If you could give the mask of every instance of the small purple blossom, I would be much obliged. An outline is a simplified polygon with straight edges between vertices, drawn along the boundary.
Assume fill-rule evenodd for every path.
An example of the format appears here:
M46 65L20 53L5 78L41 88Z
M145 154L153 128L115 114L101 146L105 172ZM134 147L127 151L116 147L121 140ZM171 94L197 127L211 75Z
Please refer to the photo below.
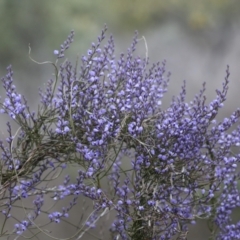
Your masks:
M58 55L59 54L59 50L55 50L53 51L54 55Z
M74 33L74 31L71 31L71 32L67 38L64 42L62 45L61 43L60 50L54 50L54 55L57 55L58 60L59 59L64 57L65 56L64 53L70 46L70 45L73 41Z

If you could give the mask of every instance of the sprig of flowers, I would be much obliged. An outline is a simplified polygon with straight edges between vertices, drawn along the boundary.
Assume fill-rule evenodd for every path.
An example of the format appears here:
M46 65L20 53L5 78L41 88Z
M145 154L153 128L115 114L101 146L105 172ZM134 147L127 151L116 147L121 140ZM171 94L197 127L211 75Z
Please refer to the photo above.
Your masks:
M217 90L215 99L206 105L205 85L190 103L185 102L186 90L185 81L178 96L174 97L169 107L162 107L162 99L167 90L170 74L166 74L165 62L149 65L148 59L136 56L135 52L138 40L137 32L126 55L122 54L116 59L114 53L114 38L110 36L105 46L101 47L107 28L105 27L98 39L81 59L80 67L67 60L61 63L58 62L73 41L74 31L70 34L59 50L54 51L57 57L56 63L52 63L55 70L55 80L49 80L45 91L40 90L41 102L38 113L31 112L25 99L17 92L13 82L13 72L11 66L7 68L7 74L2 80L7 96L1 105L1 113L6 114L19 125L18 133L13 134L11 124L7 122L8 137L0 142L1 155L0 176L0 206L4 223L1 229L0 236L18 235L24 236L35 228L41 233L49 236L49 232L45 230L48 225L50 230L52 224L67 221L80 198L85 198L92 202L92 211L87 218L82 216L86 213L81 213L82 222L72 237L78 239L97 225L102 217L111 212L115 216L110 227L105 230L110 231L113 239L171 239L176 236L180 239L186 239L189 225L197 223L198 219L206 219L209 223L210 239L240 239L239 226L240 222L233 223L231 214L240 205L238 183L240 175L237 167L240 160L240 156L235 149L240 147L240 129L239 124L240 110L236 110L231 116L220 122L216 120L219 109L223 107L226 100L229 81L229 68L227 68L226 77L221 90ZM72 180L66 172L63 183L53 181L65 172L67 166L75 166L77 176ZM44 208L49 197L53 204L68 199L69 204L62 208ZM24 219L18 218L13 212L20 202L24 213ZM43 227L36 222L42 215L49 219ZM10 218L15 222L13 231L5 226ZM25 199L33 198L31 208L25 204ZM131 162L131 167L126 170L125 161Z

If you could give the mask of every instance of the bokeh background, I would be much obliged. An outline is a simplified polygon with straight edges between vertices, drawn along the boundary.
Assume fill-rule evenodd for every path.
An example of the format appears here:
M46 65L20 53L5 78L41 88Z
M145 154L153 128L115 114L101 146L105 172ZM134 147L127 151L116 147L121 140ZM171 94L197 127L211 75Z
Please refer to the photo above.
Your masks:
M74 61L78 55L83 55L100 33L105 23L108 27L108 35L113 34L116 47L116 55L127 50L136 29L139 33L139 37L144 36L146 40L150 62L167 60L167 70L171 72L171 79L168 93L163 104L167 105L172 96L178 93L184 79L187 83L187 100L191 100L201 87L203 82L207 82L207 97L208 101L215 98L215 88L221 88L225 75L226 66L230 65L230 87L227 102L219 117L227 116L240 105L239 97L240 69L240 1L236 0L146 0L59 0L55 1L43 0L0 0L0 76L5 76L6 68L11 63L13 67L15 83L19 92L27 98L31 108L37 110L38 100L38 88L44 88L44 84L51 76L53 68L49 65L39 65L31 61L28 55L29 43L32 49L31 56L37 61L55 61L53 50L58 49L72 29L76 30L74 41L66 56ZM66 237L71 230L67 228L55 226L52 231L58 237ZM205 240L203 230L195 227L195 235L188 239ZM140 41L137 50L139 54L145 56L146 48L144 41ZM1 133L5 132L5 118L0 115ZM0 96L4 99L4 91L0 86ZM79 206L79 214L85 209ZM96 239L92 236L88 235L86 239ZM39 239L51 239L45 236Z

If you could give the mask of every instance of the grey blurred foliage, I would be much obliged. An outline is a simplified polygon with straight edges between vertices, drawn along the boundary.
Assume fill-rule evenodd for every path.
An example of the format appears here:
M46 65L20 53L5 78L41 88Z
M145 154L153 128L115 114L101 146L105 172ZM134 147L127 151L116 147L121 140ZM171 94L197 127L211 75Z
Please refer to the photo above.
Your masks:
M167 69L172 71L169 90L165 101L170 100L173 95L178 93L183 80L186 79L189 99L200 89L202 82L207 81L208 101L213 98L214 90L220 86L224 78L226 65L230 64L230 87L227 104L227 112L222 113L223 117L239 107L240 55L239 43L240 39L240 0L203 0L199 1L185 0L151 0L147 1L137 0L59 0L55 1L43 0L0 0L0 75L4 76L7 65L12 64L17 88L21 94L25 95L29 102L31 107L36 107L38 100L37 94L39 87L44 88L44 84L51 76L52 70L51 66L34 64L28 57L28 45L31 44L31 56L39 62L48 61L54 61L53 49L57 49L72 29L75 30L75 38L72 48L67 52L72 59L86 52L92 41L96 39L105 23L109 29L108 34L113 33L118 53L126 50L136 29L140 32L140 36L144 35L147 41L147 48L142 39L137 50L140 54L148 54L151 62L167 60ZM66 224L65 228L59 229L57 225L52 234L63 238L71 233L71 226ZM189 239L201 240L205 239L203 230L196 225L194 234ZM107 235L103 235L105 226L107 222L103 222L99 229L95 230L90 234L102 235L103 239L109 239ZM87 202L83 199L78 208L79 214L88 209ZM86 233L85 239L101 239ZM50 239L52 238L42 235L37 239ZM0 87L0 96L4 97L2 89ZM1 115L1 124L6 122ZM1 132L5 132L3 127ZM75 221L73 216L71 220Z
M0 18L1 24L0 24L1 38L0 51L1 57L0 59L1 65L6 64L10 64L21 63L23 52L28 50L28 43L31 43L33 45L40 45L50 33L51 26L48 24L51 16L51 12L45 3L49 2L45 0L41 1L20 1L14 0L10 1L4 0L0 2Z
M93 38L106 23L114 34L121 35L131 34L136 30L143 32L150 28L157 27L171 21L175 21L194 35L199 35L204 34L209 35L213 32L225 30L231 23L239 18L239 10L240 5L239 1L215 0L205 0L199 1L183 0L179 1L173 0L166 1L158 0L143 1L137 0L128 1L128 0L117 1L105 0L100 1L86 0L70 0L66 1L62 0L54 1L40 0L42 1L34 0L29 1L25 0L0 0L0 30L1 34L0 43L0 59L1 69L4 65L11 64L15 64L24 67L27 63L22 59L27 56L29 42L39 53L45 48L44 52L51 51L54 47L58 47L58 44L72 28L76 31L79 40L77 46L79 51L83 51L89 40Z

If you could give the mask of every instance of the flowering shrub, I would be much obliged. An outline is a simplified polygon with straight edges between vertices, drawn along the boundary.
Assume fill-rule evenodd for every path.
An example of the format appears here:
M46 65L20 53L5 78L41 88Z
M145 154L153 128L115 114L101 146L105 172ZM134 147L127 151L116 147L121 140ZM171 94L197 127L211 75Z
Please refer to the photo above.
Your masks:
M231 127L239 122L240 110L235 111L230 117L219 122L215 119L226 98L229 80L229 68L221 90L217 90L215 99L207 105L204 93L206 84L190 104L185 102L186 89L185 82L178 97L174 97L168 109L161 106L161 99L167 91L169 74L165 74L165 62L149 65L148 60L133 56L138 40L136 34L126 56L122 53L118 59L114 58L114 39L110 37L105 48L100 46L105 37L106 27L99 38L82 58L80 67L67 60L59 64L73 39L73 31L59 49L54 51L57 59L53 64L55 71L55 79L49 80L46 91L40 91L41 103L37 113L31 112L24 97L17 92L13 82L13 72L11 66L7 68L7 74L2 80L7 97L1 104L1 112L8 115L20 128L13 134L11 124L7 123L8 138L0 142L1 154L0 192L1 216L2 222L0 236L33 237L41 232L50 237L52 224L66 222L79 198L83 196L92 202L93 209L87 218L80 217L80 222L75 222L76 232L70 239L81 239L90 229L98 225L101 217L111 213L112 217L112 224L105 227L105 231L110 231L112 239L174 239L187 239L188 227L201 219L207 219L210 232L209 239L219 239L223 240L240 239L240 222L232 222L232 212L240 206L238 183L240 174L237 168L240 158L237 149L240 145L240 126ZM46 201L56 203L68 199L68 205L54 210L46 205ZM78 175L73 180L65 172L68 166L74 166ZM24 215L22 219L13 212L16 207L24 209ZM47 217L46 221L40 224L36 221L42 216ZM63 181L53 181L61 175L65 176ZM129 162L130 169L125 167L124 161ZM29 199L28 205L23 203ZM32 233L35 228L37 233Z

